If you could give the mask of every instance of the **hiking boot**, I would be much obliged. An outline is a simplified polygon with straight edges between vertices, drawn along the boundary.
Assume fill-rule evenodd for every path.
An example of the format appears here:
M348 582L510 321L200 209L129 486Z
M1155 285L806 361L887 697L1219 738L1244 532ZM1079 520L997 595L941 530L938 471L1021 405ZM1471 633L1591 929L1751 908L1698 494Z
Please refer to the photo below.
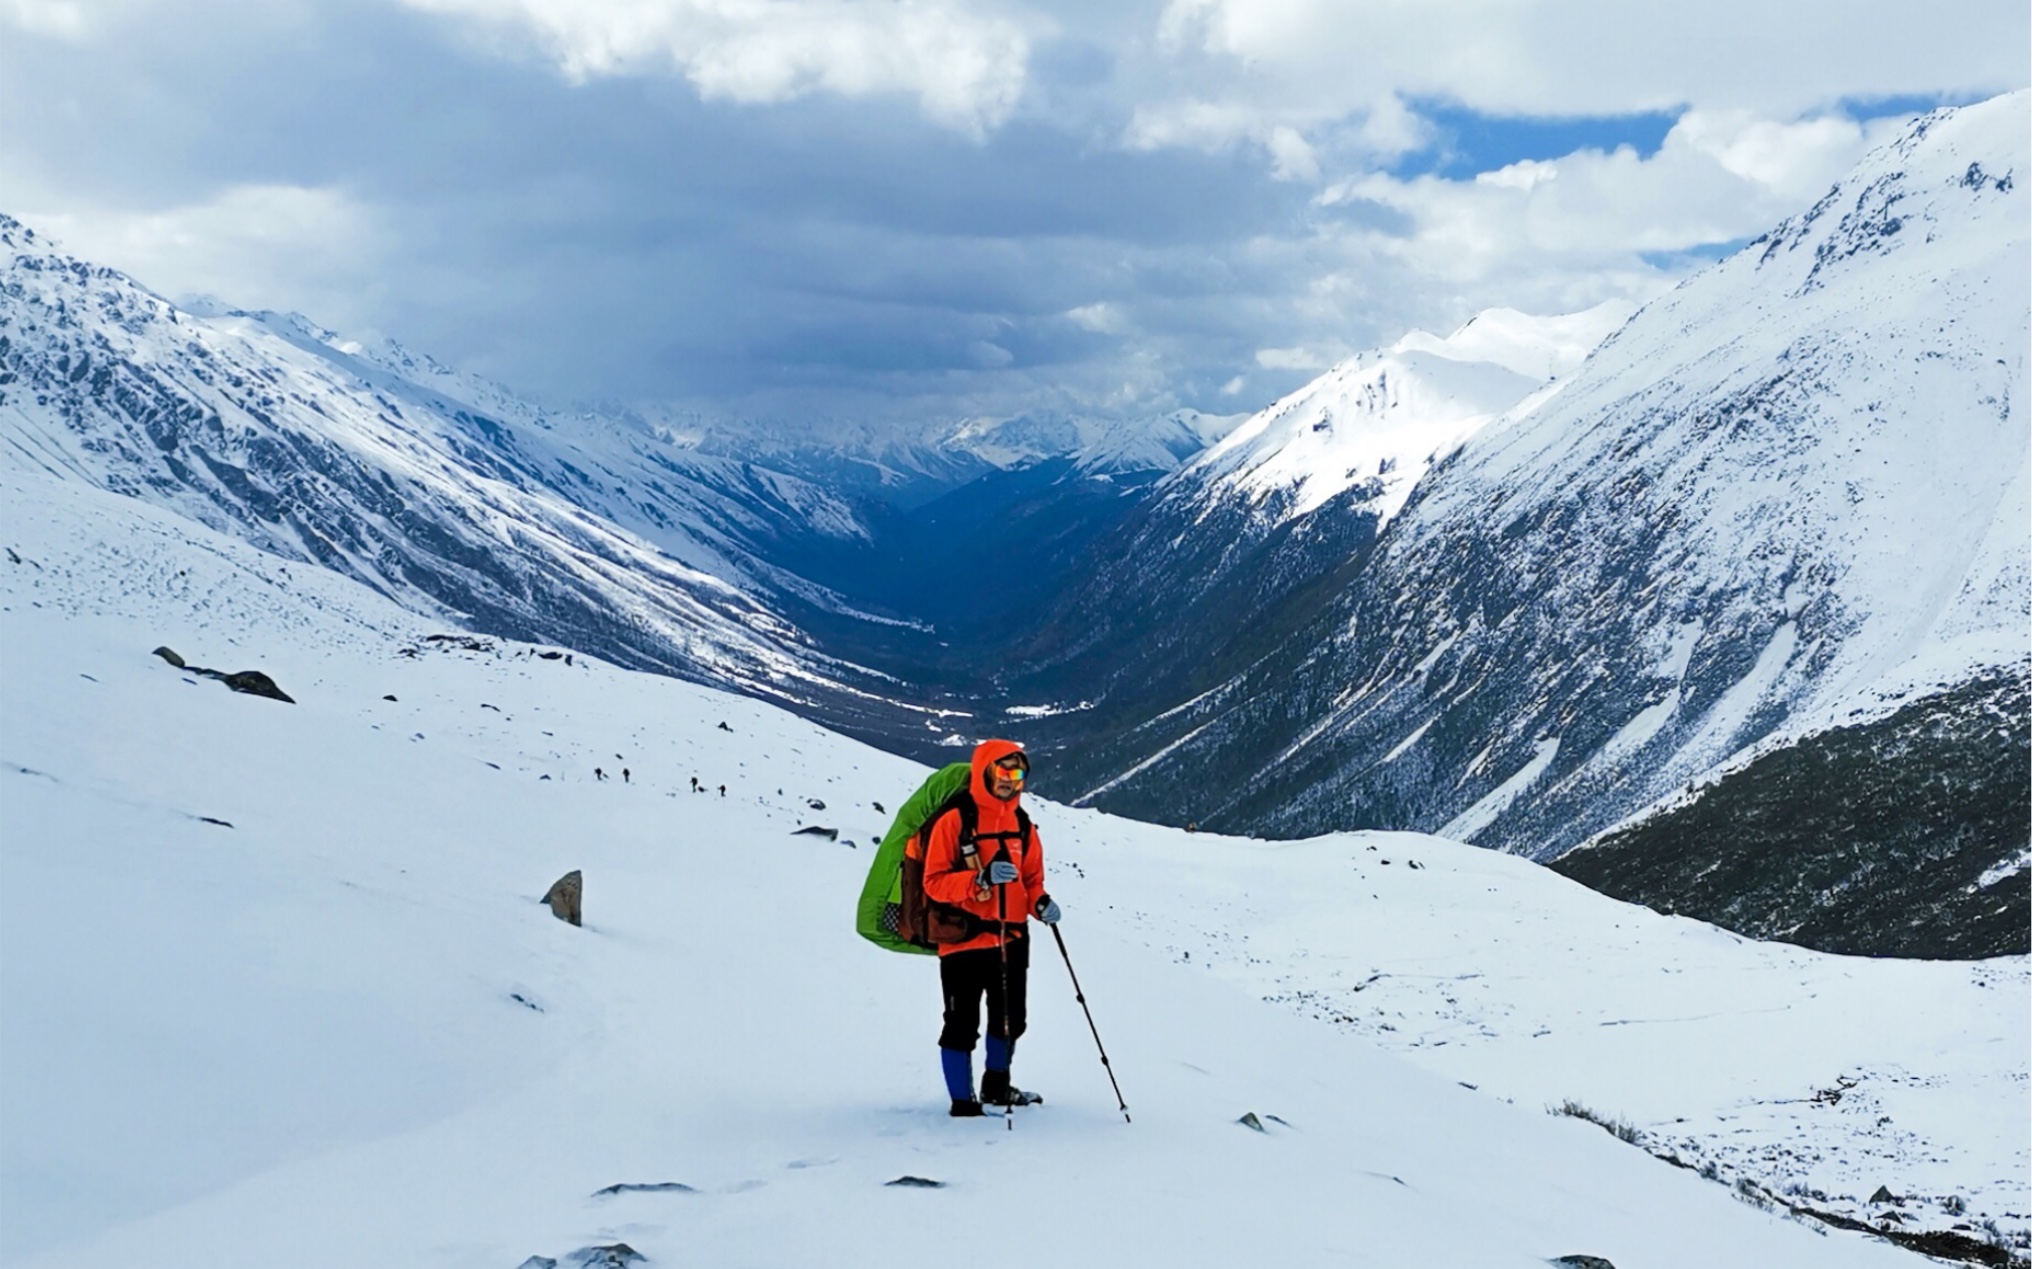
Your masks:
M981 1088L981 1100L985 1105L1002 1106L1020 1106L1041 1103L1043 1099L1040 1095L1013 1087L1009 1071L988 1070L983 1072Z
M966 1099L953 1099L949 1112L949 1117L980 1117L985 1114L983 1104L980 1100L970 1098Z

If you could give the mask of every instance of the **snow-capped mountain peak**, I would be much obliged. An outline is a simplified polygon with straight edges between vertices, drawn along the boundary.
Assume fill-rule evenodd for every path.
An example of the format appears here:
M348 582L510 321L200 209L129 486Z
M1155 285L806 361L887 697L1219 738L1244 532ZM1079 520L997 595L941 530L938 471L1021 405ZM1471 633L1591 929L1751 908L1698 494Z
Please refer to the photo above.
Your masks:
M1193 409L1180 409L1163 415L1115 419L1044 411L1008 417L978 417L964 420L945 435L941 443L949 449L973 455L993 467L1006 469L1056 458L1070 459L1077 470L1091 474L1123 472L1170 472L1234 429L1246 416L1209 414Z
M1485 310L1445 338L1415 329L1388 347L1358 354L1248 420L1189 466L1180 480L1203 484L1207 499L1240 498L1281 521L1309 514L1345 492L1356 490L1381 523L1395 516L1431 463L1460 445L1468 437L1539 392L1556 375L1574 370L1594 347L1630 315L1629 305L1613 300L1580 313L1539 318L1508 309Z

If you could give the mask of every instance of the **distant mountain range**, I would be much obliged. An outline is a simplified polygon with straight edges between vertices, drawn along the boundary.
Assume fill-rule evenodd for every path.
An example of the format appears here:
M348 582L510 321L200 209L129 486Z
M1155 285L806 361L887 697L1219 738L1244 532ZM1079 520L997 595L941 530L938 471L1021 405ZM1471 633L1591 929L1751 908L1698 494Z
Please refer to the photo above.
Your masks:
M1924 118L1803 213L1641 311L1567 380L1478 426L1468 391L1416 429L1389 422L1382 361L1357 360L1258 419L1159 488L1133 556L1152 587L1174 586L1187 613L1234 548L1275 541L1232 569L1248 583L1281 587L1274 604L1238 600L1209 613L1222 632L1166 632L1216 651L1182 675L1161 645L1146 671L1111 656L1111 682L1131 684L1131 709L1098 708L1066 741L1057 791L1119 811L1280 836L1380 825L1423 829L1551 861L1612 893L1842 950L2025 949L2028 628L2026 360L2028 343L2027 98L2021 94ZM1720 903L1699 884L1755 805L1758 861ZM1841 776L1774 795L1768 758L1811 742ZM1396 511L1384 455L1403 434L1442 450ZM1929 874L1929 910L1881 911L1882 887ZM1055 687L1086 636L1080 628L1038 655L1039 675ZM1875 795L1908 775L1945 793L1923 803ZM1112 575L1069 611L1120 606ZM1334 434L1351 405L1355 437ZM1399 399L1434 395L1422 379ZM1304 444L1323 460L1287 461Z
M354 343L301 318L165 302L125 275L65 256L17 222L0 217L0 462L140 497L287 557L336 569L450 625L560 645L763 697L922 759L993 731L1019 735L1040 753L1040 791L1146 817L1276 837L1368 826L1427 830L1540 859L1611 893L1758 933L1846 951L1975 956L2027 948L2032 562L2028 562L2026 94L1924 117L1805 212L1635 314L1612 306L1552 319L1494 309L1444 338L1420 332L1346 362L1260 414L1105 421L1052 414L961 421L930 435L756 436L624 408L554 413L392 343Z

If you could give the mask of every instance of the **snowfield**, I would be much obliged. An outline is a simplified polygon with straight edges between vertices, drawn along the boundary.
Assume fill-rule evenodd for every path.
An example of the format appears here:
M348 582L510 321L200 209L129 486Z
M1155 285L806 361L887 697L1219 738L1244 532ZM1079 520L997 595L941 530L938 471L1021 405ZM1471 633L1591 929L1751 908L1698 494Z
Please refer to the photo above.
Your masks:
M923 770L750 700L525 644L455 639L354 583L81 484L0 472L0 645L6 649L0 759L8 917L0 933L0 1263L24 1266L514 1266L624 1242L653 1266L891 1265L962 1246L969 1264L1537 1266L1561 1254L1605 1257L1620 1269L1913 1266L1912 1252L1757 1205L1777 1198L1851 1216L2022 1238L2028 1226L2027 964L1862 961L1761 944L1607 900L1525 861L1422 835L1361 833L1279 845L1188 834L1047 804L1034 806L1072 953L1134 1118L1124 1124L1057 958L1041 948L1016 1078L1049 1098L1014 1122L948 1120L936 1065L938 990L930 961L881 953L852 934L852 910L873 841ZM149 655L160 644L205 667L267 670L297 704L240 695ZM585 870L585 929L554 920L537 896L569 869ZM1645 1150L1547 1107L1567 1101L1636 1130Z

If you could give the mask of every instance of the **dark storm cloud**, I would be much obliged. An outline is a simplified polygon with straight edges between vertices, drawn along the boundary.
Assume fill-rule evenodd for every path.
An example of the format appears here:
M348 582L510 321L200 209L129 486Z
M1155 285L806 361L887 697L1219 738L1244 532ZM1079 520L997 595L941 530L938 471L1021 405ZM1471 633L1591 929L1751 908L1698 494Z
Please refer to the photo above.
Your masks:
M705 92L665 56L571 79L542 37L473 16L483 0L428 0L456 15L341 0L124 0L70 39L0 23L0 209L26 213L164 291L214 290L230 302L292 306L333 325L373 329L556 402L655 399L742 417L925 417L1040 407L1115 411L1258 406L1329 357L1397 336L1410 324L1451 325L1485 304L1579 308L1611 294L1634 294L1698 263L1705 227L1659 252L1656 206L1741 207L1721 221L1724 239L1761 229L1795 194L1748 189L1716 159L1753 119L1712 116L1682 139L1671 111L1498 119L1428 97L1424 117L1393 106L1389 82L1355 83L1326 50L1345 33L1332 5L1263 0L1302 17L1290 49L1250 41L1248 5L1220 39L1161 35L1158 4L1048 4L1057 27L1031 26L1020 96L974 110L910 91ZM1515 233L1533 197L1526 186L1477 187L1476 171L1634 139L1636 162L1573 168L1565 181L1635 193L1620 222L1610 201L1580 205L1590 232L1551 237L1596 245L1553 250ZM1863 143L1861 131L1824 140L1807 156L1832 165ZM684 4L609 0L667 18ZM1213 14L1230 0L1206 0L1175 11Z
M12 38L5 53L9 101L35 120L30 145L96 198L137 207L241 182L336 186L373 209L388 233L375 325L396 337L558 400L629 397L758 400L779 388L966 396L1046 366L1112 380L1104 363L1119 339L1068 323L1064 311L1111 300L1235 304L1241 278L1208 260L1248 235L1295 230L1307 215L1308 190L1263 181L1250 155L1123 151L1038 119L1018 119L978 141L926 121L906 102L815 99L757 108L700 101L684 82L663 78L566 81L544 67L476 52L438 20L395 9L298 7L240 29L199 31L168 19L99 44L32 49ZM1104 79L1106 57L1072 48L1040 69L1045 84ZM1216 360L1245 363L1258 332L1233 329ZM1273 292L1285 282L1260 276L1247 284ZM1194 338L1222 340L1218 320Z

